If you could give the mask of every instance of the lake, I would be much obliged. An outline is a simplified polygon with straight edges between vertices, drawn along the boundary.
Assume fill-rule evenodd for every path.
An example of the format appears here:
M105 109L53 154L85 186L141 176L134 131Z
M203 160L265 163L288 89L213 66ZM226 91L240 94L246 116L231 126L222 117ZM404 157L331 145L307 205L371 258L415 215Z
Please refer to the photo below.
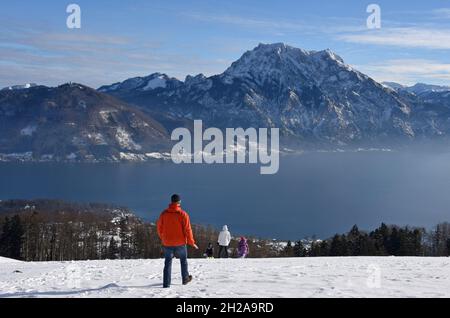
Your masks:
M372 229L382 222L430 227L441 221L450 221L450 153L366 152L348 153L311 153L281 157L279 174L273 175L260 175L258 165L176 165L169 162L123 164L0 163L0 199L24 199L47 198L81 202L112 203L127 206L144 219L154 221L166 206L172 193L181 193L183 208L189 212L193 223L210 224L219 227L227 223L233 233L292 240L314 235L323 238L349 230L353 224L357 224L363 229Z

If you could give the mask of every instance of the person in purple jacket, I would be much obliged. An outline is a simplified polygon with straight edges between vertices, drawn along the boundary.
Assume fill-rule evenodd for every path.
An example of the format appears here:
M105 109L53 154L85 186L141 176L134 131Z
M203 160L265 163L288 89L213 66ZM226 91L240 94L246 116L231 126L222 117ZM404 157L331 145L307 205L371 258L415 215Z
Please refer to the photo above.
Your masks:
M244 258L248 256L249 252L249 249L247 241L245 237L241 237L239 242L238 249L238 255L240 258Z

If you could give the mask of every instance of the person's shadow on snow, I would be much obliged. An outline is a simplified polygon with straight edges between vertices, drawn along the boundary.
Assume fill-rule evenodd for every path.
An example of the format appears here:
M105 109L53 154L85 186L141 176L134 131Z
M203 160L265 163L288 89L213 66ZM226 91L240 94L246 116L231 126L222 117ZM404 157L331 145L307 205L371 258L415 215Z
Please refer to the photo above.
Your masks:
M122 286L112 283L98 288L93 288L77 290L67 291L55 291L33 292L24 292L10 293L0 294L0 298L21 297L28 297L51 296L64 296L75 295L85 293L100 291L112 288L130 289L149 288L156 288L158 287L162 289L162 283L156 283L148 285L140 286Z

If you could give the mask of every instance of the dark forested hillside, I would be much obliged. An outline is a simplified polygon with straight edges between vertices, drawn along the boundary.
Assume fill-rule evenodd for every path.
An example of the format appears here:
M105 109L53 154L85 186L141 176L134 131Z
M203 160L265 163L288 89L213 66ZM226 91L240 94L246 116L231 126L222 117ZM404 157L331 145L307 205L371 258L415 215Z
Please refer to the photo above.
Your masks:
M50 200L12 200L8 201L0 201L0 255L7 257L29 261L51 261L107 259L161 258L161 245L157 234L156 227L153 223L145 222L133 214L129 209L102 204L81 204ZM209 242L215 243L219 234L214 228L207 226L193 225L194 234L200 249L190 251L190 257L202 257ZM277 246L268 241L260 240L250 240L249 244L253 257L264 257L277 256L278 250ZM237 240L233 240L230 246L233 254L237 246Z

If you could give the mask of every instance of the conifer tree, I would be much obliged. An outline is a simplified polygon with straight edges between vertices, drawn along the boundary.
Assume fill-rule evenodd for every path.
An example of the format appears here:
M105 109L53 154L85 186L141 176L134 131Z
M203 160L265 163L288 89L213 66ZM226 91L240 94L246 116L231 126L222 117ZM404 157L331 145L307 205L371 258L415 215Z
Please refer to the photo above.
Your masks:
M115 241L114 237L111 237L108 248L107 258L110 259L117 259L119 252L120 252L118 247L117 244L116 239Z
M293 243L289 240L287 243L286 247L284 249L284 256L289 257L293 257L294 255L294 250L292 244Z
M306 251L301 240L300 240L296 242L293 248L294 256L297 257L304 257L306 255Z
M0 238L0 255L10 258L17 259L22 259L21 250L22 252L22 243L23 239L24 231L20 217L17 214L10 219L6 217L3 227L2 234Z

